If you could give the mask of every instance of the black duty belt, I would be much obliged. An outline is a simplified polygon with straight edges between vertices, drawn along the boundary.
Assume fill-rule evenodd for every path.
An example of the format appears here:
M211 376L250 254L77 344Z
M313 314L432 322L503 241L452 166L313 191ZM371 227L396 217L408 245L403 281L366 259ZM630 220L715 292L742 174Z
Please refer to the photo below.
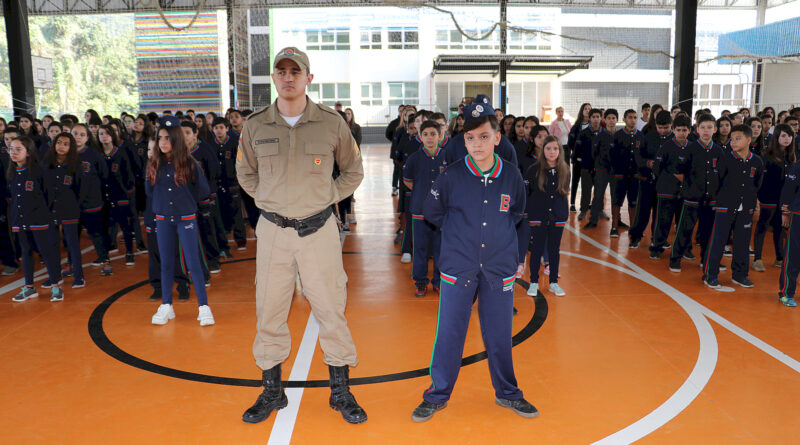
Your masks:
M295 229L300 237L304 237L312 234L319 230L326 222L332 213L332 208L330 206L321 212L304 219L293 219L284 217L276 213L260 210L261 215L266 219L280 228L291 228Z

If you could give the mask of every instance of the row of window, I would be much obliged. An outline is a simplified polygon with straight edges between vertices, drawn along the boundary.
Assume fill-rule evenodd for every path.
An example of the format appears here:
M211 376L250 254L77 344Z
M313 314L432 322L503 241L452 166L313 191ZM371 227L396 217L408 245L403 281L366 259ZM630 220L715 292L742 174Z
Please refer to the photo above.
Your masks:
M383 49L384 38L387 40L387 49L419 49L419 39L418 28L412 27L390 27L385 31L381 28L375 28L360 30L360 49ZM332 29L328 30L305 30L307 50L350 50L350 31L346 29Z
M467 50L499 50L500 46L499 35L498 31L494 31L490 36L482 40L475 40L469 39L457 30L450 30L440 29L436 31L436 49ZM508 35L508 49L517 50L535 50L546 51L552 49L551 36L529 33L525 33L513 30L509 30ZM489 29L474 29L472 30L465 30L465 33L473 37L477 37L485 35Z
M372 106L384 106L384 90L388 90L388 105L398 105L406 103L419 103L419 82L386 82L385 86L380 82L361 83L361 105ZM332 107L337 101L346 107L352 105L350 83L322 83L312 84L306 89L309 95L313 100Z

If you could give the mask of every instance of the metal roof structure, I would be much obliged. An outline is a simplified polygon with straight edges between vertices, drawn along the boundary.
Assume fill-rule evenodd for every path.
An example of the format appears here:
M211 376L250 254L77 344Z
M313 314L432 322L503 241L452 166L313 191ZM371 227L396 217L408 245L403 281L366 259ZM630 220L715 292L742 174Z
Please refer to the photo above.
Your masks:
M122 13L183 10L206 10L234 8L287 8L320 7L378 7L383 6L406 7L420 7L424 5L433 5L441 7L474 6L500 6L500 0L436 0L428 2L413 0L396 0L392 1L372 0L27 0L29 14L33 15ZM641 9L652 9L671 10L675 8L675 0L507 0L508 7L538 7ZM758 7L759 0L698 0L698 7L702 9L754 9ZM767 7L777 6L797 0L767 0Z
M501 61L506 62L508 73L544 74L553 74L561 76L577 69L587 69L594 56L564 56L558 55L546 56L509 55L488 54L486 55L440 55L434 60L433 74L491 73L496 75L499 71L499 65Z

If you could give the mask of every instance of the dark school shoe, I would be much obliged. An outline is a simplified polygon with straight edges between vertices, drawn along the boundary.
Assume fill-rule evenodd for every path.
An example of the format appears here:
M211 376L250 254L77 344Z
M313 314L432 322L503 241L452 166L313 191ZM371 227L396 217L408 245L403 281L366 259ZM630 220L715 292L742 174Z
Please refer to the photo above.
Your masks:
M742 277L744 278L736 279L732 279L732 282L744 288L750 288L754 287L754 283L747 277Z
M539 413L535 407L524 399L514 400L509 400L500 398L496 398L496 402L499 406L510 409L517 414L526 418L533 418L538 417Z
M436 412L442 410L447 406L447 402L440 404L436 404L423 400L423 402L415 408L412 414L412 420L416 422L424 422L431 419Z

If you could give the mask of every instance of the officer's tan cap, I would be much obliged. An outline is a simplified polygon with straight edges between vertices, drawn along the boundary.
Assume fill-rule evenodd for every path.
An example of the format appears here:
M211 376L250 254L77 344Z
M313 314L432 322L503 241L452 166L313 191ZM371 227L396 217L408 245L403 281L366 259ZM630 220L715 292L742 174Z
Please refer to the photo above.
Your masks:
M273 68L277 67L278 63L282 60L287 59L294 61L300 68L306 71L306 73L310 73L310 65L309 60L306 54L298 49L294 47L288 47L279 51L274 60Z

